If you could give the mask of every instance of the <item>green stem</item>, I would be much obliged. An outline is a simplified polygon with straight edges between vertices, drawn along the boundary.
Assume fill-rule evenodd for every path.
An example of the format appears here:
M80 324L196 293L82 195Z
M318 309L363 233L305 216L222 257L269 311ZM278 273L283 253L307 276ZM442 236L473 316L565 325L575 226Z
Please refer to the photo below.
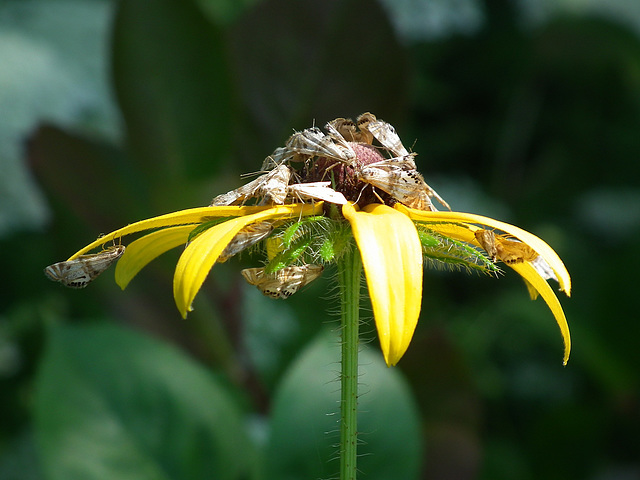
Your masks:
M359 251L355 247L338 262L338 269L341 298L342 357L341 368L341 423L340 480L356 480L357 443L357 396L358 374L359 320L360 290L362 263Z

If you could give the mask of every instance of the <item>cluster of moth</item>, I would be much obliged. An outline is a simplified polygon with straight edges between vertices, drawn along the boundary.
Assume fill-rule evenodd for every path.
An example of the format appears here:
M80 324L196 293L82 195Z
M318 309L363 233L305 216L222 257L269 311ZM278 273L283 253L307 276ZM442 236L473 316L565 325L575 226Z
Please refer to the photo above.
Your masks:
M332 170L338 167L349 167L354 181L360 185L360 190L373 187L373 192L381 203L385 202L374 190L379 190L396 201L416 209L435 210L430 198L436 198L442 205L449 208L445 201L426 183L416 168L413 153L409 153L392 126L369 113L361 114L355 123L351 119L339 118L325 124L325 132L316 127L309 128L293 134L286 142L284 147L279 147L263 161L262 175L242 186L214 198L210 206L240 205L254 198L261 205L280 205L290 202L323 201L340 205L358 199L346 197ZM266 273L264 268L250 268L242 271L244 278L266 295L276 298L288 298L300 288L320 276L323 269L322 265L306 264L299 266L288 266L271 273ZM223 253L222 261L262 240L271 233L273 226L269 221L246 226L236 237ZM366 164L359 156L359 145L373 146L374 139L380 144L375 148L387 153L389 158L379 154ZM325 166L319 181L306 181L312 171L318 176L316 167L321 164Z
M282 147L278 148L264 160L262 167L263 174L254 180L238 188L214 198L210 205L216 206L239 205L252 198L259 198L259 204L284 204L288 198L302 202L309 199L341 204L356 200L351 198L347 199L341 191L340 186L329 180L305 182L304 175L319 161L330 163L323 176L329 178L331 169L340 165L352 168L356 179L365 187L369 185L381 190L397 201L409 207L424 210L435 210L430 198L435 198L448 209L448 204L425 182L421 174L416 170L415 153L409 153L392 126L368 112L359 116L356 123L349 119L339 118L325 124L326 134L316 127L309 128L293 134ZM380 150L387 152L392 156L388 159L380 155L372 163L363 163L357 153L358 145L373 145L374 138L381 145ZM304 166L298 170L292 167L295 162Z
M411 208L435 212L432 198L450 210L449 206L426 182L416 168L415 153L409 153L392 126L367 112L359 116L356 122L341 117L326 123L324 132L315 126L293 134L282 147L278 148L264 160L260 176L242 186L214 198L209 206L241 205L253 200L257 205L282 205L288 203L303 203L316 200L341 205L351 201L357 204L365 192L376 201L391 204L399 202ZM264 268L250 268L242 271L242 276L264 294L276 298L287 298L322 274L323 265L305 264L285 266L275 271L266 272ZM119 244L98 253L80 256L75 259L50 265L45 270L45 274L51 279L72 288L83 288L119 259L126 249ZM484 248L493 262L500 260L508 264L534 260L537 254L525 244L496 234L489 230L478 230L475 234L479 245ZM226 247L217 260L222 262L270 236L274 229L274 221L262 221L244 227Z

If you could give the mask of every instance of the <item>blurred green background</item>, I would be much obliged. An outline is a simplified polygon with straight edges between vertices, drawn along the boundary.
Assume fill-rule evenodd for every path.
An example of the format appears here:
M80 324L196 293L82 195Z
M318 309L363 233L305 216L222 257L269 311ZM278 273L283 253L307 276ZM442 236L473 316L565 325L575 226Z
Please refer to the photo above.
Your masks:
M563 258L574 280L573 298L561 298L575 342L568 366L562 367L562 342L553 318L541 300L531 302L521 281L511 271L498 280L459 272L426 271L422 316L409 351L396 369L384 368L371 322L364 324L361 430L363 479L558 479L627 480L640 478L640 327L635 277L640 261L634 241L640 233L640 2L629 0L386 0L382 1L252 0L2 0L0 7L0 252L3 277L0 293L0 479L329 479L336 471L337 390L336 309L331 272L286 302L268 299L243 284L238 270L260 263L248 255L214 268L186 321L181 320L172 300L172 274L179 251L171 252L152 263L121 293L108 273L82 291L68 290L44 278L42 267L63 259L101 234L142 218L209 203L211 197L241 185L240 174L252 171L295 130L370 111L394 125L406 145L417 152L418 169L455 210L484 214L519 225L547 240Z

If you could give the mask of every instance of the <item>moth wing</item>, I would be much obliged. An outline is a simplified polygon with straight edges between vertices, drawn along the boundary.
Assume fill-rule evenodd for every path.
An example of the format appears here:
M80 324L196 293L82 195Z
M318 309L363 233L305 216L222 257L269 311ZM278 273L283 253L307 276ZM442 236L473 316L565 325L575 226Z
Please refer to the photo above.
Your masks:
M358 126L361 131L368 131L384 147L393 153L396 157L409 155L409 154L396 132L393 126L386 122L377 119L373 114L365 113L358 118Z
M343 194L334 190L329 186L331 182L314 182L310 183L306 183L296 184L289 186L289 189L292 194L313 199L323 200L332 203L342 205L347 203L347 201Z
M226 206L235 205L243 202L256 195L256 192L265 181L268 174L264 174L242 186L223 194L216 196L211 202L209 206Z
M363 141L359 132L357 131L356 126L351 119L337 118L327 123L325 127L331 136L335 138L337 135L348 142L358 142Z
M430 197L426 191L420 191L416 193L411 193L405 196L400 202L411 208L419 210L428 211L437 211L431 202Z
M286 267L271 275L265 276L265 280L258 286L262 293L273 298L280 298L285 299L296 293L303 284L305 274L301 271L301 267L291 266Z
M371 166L375 166L393 168L398 168L406 170L416 170L416 165L414 159L416 155L414 152L410 154L404 155L386 159L370 164Z
M264 268L249 268L241 270L241 274L250 285L257 286L263 279L265 275Z
M239 231L225 248L218 258L217 262L222 263L226 262L231 257L254 245L269 235L273 229L273 224L269 220L248 225Z
M308 264L303 266L304 270L304 277L302 286L306 285L318 278L322 273L324 269L323 265L313 264Z
M396 162L391 162L386 160L368 165L360 170L359 176L361 180L378 188L390 195L396 200L412 208L430 211L434 210L428 194L427 186L422 177L416 170L408 168Z
M436 211L430 199L424 202L423 194L419 192L423 189L430 198L436 198L440 204L449 210L451 209L448 203L431 187L425 182L421 174L417 172L414 160L415 154L412 153L407 155L395 157L370 164L364 168L375 168L380 169L387 173L382 174L378 174L378 178L384 179L384 175L389 174L391 182L401 183L406 182L410 185L415 185L415 188L409 188L406 198L416 197L414 204L419 204L426 205L423 209L416 206L412 207L418 209ZM383 186L378 185L380 188L384 190ZM401 188L398 184L396 188ZM414 195L410 194L413 190Z
M533 267L542 277L542 278L546 280L551 279L558 281L557 277L552 269L548 263L542 256L538 255L537 257L530 262Z
M496 237L494 232L490 230L483 229L479 229L474 232L475 237L479 244L487 253L490 259L494 262L497 260L497 256L498 252L497 247Z
M264 160L261 169L263 171L268 171L273 169L284 163L288 160L294 156L294 154L288 148L284 147L277 147L271 155L267 156Z
M279 165L279 166L264 176L264 180L258 189L258 195L266 198L273 203L281 205L284 204L286 197L288 188L288 184L292 173L291 169L286 165Z
M498 256L504 263L511 265L525 262L529 262L535 259L539 255L530 246L520 241L514 240L508 240L498 236L498 245L497 243Z
M322 133L319 129L315 127L294 133L286 143L286 147L295 153L313 156L323 156L349 164L351 164L356 157L355 153L348 144L342 145L334 143L333 138Z
M107 248L101 252L95 254L81 255L75 259L56 263L45 268L45 275L52 280L57 281L71 288L83 288L85 287L107 269L117 260L121 257L125 250L124 245L120 245Z

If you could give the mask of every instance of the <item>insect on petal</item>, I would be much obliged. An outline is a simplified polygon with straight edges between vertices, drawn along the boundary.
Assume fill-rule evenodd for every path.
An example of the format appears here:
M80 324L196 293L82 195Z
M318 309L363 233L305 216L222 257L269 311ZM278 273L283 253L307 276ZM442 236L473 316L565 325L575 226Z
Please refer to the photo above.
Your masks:
M417 221L435 223L439 222L448 223L454 223L479 224L487 227L501 230L516 238L530 247L547 262L548 266L552 269L559 282L560 290L564 292L569 296L571 292L571 278L564 264L558 255L548 244L538 237L516 226L487 217L475 214L456 212L428 212L407 208L406 206L396 204L395 208L400 211L405 212L411 218ZM478 227L473 227L470 232L478 229Z
M121 245L117 245L108 248L98 253L78 256L74 259L56 263L45 268L44 272L47 277L53 281L57 281L70 288L84 288L107 269L122 256L125 251L125 246Z
M199 235L188 245L178 261L174 276L174 297L179 311L185 318L197 293L201 287L209 272L218 259L220 255L232 240L246 225L273 218L314 214L318 204L322 208L322 203L313 205L290 205L273 207L254 214L231 219L223 223L213 226Z

